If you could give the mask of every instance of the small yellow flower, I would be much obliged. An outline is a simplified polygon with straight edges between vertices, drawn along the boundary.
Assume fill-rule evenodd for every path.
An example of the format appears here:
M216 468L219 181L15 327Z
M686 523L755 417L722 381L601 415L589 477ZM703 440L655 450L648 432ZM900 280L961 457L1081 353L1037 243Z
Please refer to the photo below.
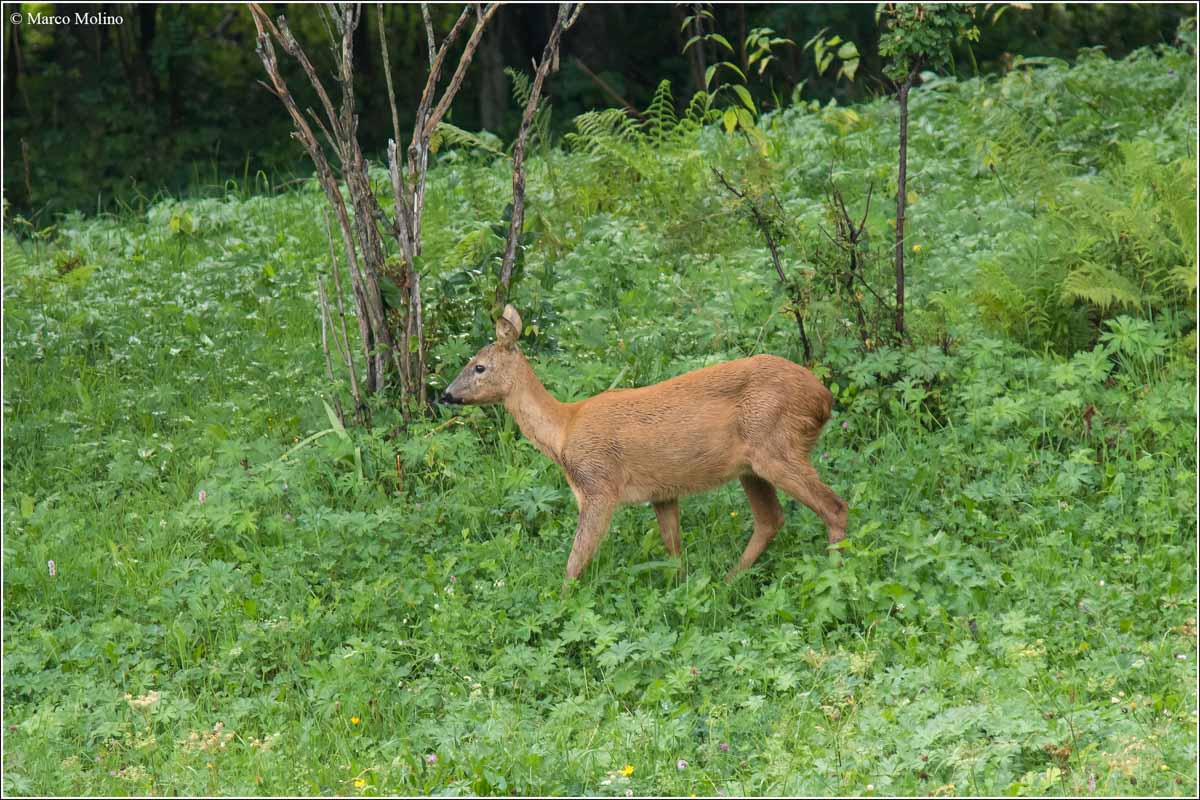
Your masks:
M921 248L922 249L920 244L914 244L912 248L913 252L921 252Z
M732 512L730 512L730 514L731 518L736 517L737 517L738 513L739 512L734 511Z
M620 770L619 769L620 774L628 778L634 771L634 766L627 764Z
M350 722L351 720L352 725L358 725L361 721L359 717L355 716L352 716Z
M205 766L209 769L215 769L215 765L211 762L207 762Z
M355 788L360 789L365 788L367 784L366 780L362 778L354 779L354 784Z

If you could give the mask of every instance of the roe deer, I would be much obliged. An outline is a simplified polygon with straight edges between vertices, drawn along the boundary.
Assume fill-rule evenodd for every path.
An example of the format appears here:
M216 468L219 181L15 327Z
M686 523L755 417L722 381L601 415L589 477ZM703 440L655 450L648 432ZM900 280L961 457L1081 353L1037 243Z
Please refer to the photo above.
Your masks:
M746 493L754 516L753 536L726 581L753 564L785 522L775 486L811 508L825 523L831 548L846 536L847 503L820 480L808 457L831 413L832 395L809 370L779 356L759 355L710 366L647 387L607 391L576 403L561 403L549 394L516 344L523 325L518 312L509 304L496 324L496 341L477 352L440 398L446 403L482 405L503 403L523 433L541 452L561 467L580 507L577 531L566 568L566 585L580 576L606 534L617 505L648 502L653 505L667 552L676 558L681 552L678 497L710 490L738 477Z

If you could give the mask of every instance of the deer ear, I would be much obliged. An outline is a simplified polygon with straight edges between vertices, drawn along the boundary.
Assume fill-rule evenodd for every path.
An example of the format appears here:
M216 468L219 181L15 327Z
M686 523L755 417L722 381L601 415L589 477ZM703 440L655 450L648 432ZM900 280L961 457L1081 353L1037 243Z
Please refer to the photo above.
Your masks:
M522 322L520 315L510 303L505 308L503 313L496 323L496 342L504 347L510 347L514 345L521 334Z

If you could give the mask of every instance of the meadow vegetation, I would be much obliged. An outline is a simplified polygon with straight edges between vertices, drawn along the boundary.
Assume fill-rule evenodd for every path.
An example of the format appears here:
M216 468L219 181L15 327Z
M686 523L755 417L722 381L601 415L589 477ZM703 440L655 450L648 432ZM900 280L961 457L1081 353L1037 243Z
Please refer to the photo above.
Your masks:
M1085 50L1075 62L1024 60L1000 78L929 78L910 95L907 343L863 342L827 264L830 179L856 215L894 190L897 107L887 98L851 107L800 103L757 120L768 146L705 123L664 85L640 126L614 111L581 116L561 143L536 139L528 156L527 245L509 296L525 318L524 351L559 400L655 382L703 365L764 351L801 360L792 306L803 306L818 372L837 400L814 462L852 510L840 569L830 566L819 519L787 498L787 526L750 572L730 586L720 580L751 534L750 511L737 484L682 502L685 579L664 553L650 508L624 508L576 591L559 596L577 513L560 471L523 439L503 409L440 408L405 430L387 397L375 397L371 430L337 423L321 352L315 275L330 268L316 183L268 196L232 183L214 198L157 201L146 214L68 218L45 230L7 219L4 234L4 790L6 794L914 794L1196 794L1196 101L1194 48L1160 46L1117 61ZM447 131L430 174L423 263L435 388L441 388L491 335L489 312L512 175L496 140ZM711 170L775 197L789 286L779 285L761 236ZM886 277L892 240L887 201L868 213L863 257Z

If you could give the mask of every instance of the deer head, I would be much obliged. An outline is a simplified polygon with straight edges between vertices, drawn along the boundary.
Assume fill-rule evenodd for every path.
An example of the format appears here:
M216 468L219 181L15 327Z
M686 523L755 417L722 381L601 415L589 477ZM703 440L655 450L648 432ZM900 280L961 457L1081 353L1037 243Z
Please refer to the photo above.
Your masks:
M441 398L442 403L478 405L487 405L499 403L512 391L515 379L524 374L517 366L524 360L516 344L522 329L522 319L512 304L506 306L502 315L496 322L496 341L481 349L467 364L446 389Z

